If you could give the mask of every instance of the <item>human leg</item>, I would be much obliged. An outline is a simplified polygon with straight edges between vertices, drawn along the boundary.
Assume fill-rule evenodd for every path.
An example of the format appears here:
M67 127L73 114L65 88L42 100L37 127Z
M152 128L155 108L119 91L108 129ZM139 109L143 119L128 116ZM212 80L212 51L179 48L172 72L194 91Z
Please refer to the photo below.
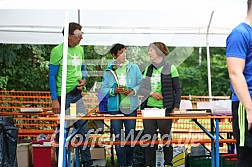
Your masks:
M161 139L165 141L166 140L170 140L171 138L171 132L170 134L172 124L172 120L157 120L158 128L160 132L161 136ZM173 147L169 143L165 143L163 148L164 152L164 165L172 165L173 151Z
M84 102L82 99L82 97L81 92L76 92L76 94L72 94L68 93L66 95L65 105L66 115L67 115L71 114L69 112L70 103L76 103L76 109L77 113L83 112L81 113L86 113L85 108ZM84 167L90 167L92 164L91 156L90 151L90 147L88 146L79 146L79 150L81 155L82 163ZM79 130L78 134L82 136L78 138L81 139L83 139L83 143L86 140L88 140L88 136L87 135L89 130L88 127L87 123L85 123L83 127ZM79 120L75 122L70 122L69 120L67 125L69 125L73 123L74 128L76 129L80 127L84 122L83 120Z
M244 106L239 102L232 102L232 113L233 119L232 117L233 135L237 142L237 154L238 158L237 165L239 167L251 167L252 165L252 159L247 156L252 154L252 131L250 130L248 130L248 125L246 112Z
M156 120L143 120L144 130L144 139L148 139L154 141L152 140L157 140L157 124ZM145 155L146 165L149 166L155 166L156 159L156 155L157 145L148 144L148 145L145 149Z
M111 120L111 127L115 136L115 141L122 141L122 140L124 136L122 136L123 132L123 121L121 120ZM126 166L126 154L125 147L120 145L115 145L118 166Z
M252 148L250 148L245 146L243 147L238 147L238 156L237 167L251 167L252 165L252 158L249 156L252 155Z
M135 137L135 130L136 124L136 120L124 120L125 132L125 137L126 141L134 141ZM131 144L135 144L133 143L129 144L131 145L126 145L125 147L126 155L126 165L128 166L132 165L133 159L133 155L134 145ZM129 115L126 116L137 116L137 111L135 111Z
M60 125L58 124L56 129L56 133L54 141L58 143L59 143L60 132L59 134L60 130ZM55 147L56 161L57 165L58 163L58 157L59 151L59 147ZM69 128L65 128L65 132L66 134L64 135L68 136L69 130ZM65 158L67 159L67 155Z
M86 145L82 145L84 146L79 146L79 149L81 156L83 167L91 167L92 165L91 155L90 150L90 146ZM79 130L78 134L82 136L78 138L83 140L81 141L84 142L88 142L89 138L88 137L88 133L89 129L88 128L88 124L83 120L78 120L78 121L74 123L75 130L76 129L80 127L84 124L84 126Z

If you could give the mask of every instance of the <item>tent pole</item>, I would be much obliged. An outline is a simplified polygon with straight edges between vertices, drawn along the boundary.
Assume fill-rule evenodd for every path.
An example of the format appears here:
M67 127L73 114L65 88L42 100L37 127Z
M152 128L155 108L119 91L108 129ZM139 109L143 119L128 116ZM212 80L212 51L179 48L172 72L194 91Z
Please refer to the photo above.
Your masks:
M64 147L65 143L65 132L64 134L66 124L65 121L65 103L66 93L66 89L67 63L68 45L68 41L69 23L69 11L67 10L65 10L65 17L64 36L64 41L63 54L63 58L62 77L62 87L61 102L60 121L60 131L59 144L58 163L58 167L64 167L65 167L66 163L66 159L65 155L63 158ZM62 162L65 162L63 166Z
M199 47L199 65L203 64L202 63L202 47Z
M211 15L207 29L206 40L207 56L207 60L208 76L208 87L209 97L209 101L212 101L212 93L211 78L211 72L210 59L210 55L209 40L209 31L211 23L213 17L214 11L212 11Z
M80 25L80 9L78 9L78 22Z

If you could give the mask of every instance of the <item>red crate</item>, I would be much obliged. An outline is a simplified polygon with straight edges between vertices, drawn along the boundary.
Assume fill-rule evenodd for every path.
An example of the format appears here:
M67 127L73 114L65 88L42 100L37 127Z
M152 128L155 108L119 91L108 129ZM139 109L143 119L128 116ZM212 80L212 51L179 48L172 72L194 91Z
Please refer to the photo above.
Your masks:
M221 167L234 167L236 166L237 158L237 154L222 154L221 157Z
M34 163L34 167L54 167L54 162L55 164L54 157L54 151L52 146L35 145L33 145L33 155Z

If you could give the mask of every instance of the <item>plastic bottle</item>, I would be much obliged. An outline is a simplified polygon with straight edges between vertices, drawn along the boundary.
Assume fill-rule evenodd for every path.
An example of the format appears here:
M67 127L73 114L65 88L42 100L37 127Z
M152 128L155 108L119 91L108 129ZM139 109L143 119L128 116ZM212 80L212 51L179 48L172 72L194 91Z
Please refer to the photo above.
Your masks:
M75 154L74 151L71 151L70 158L70 167L74 167L74 158Z
M164 161L164 159L163 148L161 147L160 146L156 152L156 167L163 167Z
M76 103L70 103L70 115L71 117L75 117L76 115Z

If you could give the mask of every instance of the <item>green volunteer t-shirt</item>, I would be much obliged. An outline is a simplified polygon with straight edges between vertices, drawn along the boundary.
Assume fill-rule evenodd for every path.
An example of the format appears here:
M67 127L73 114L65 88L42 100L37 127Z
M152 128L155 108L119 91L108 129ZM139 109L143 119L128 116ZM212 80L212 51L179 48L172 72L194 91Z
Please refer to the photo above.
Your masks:
M121 68L117 68L116 71L117 76L119 84L119 85L126 86L127 88L126 75L126 67L129 62L130 61L126 60ZM120 94L120 106L123 108L129 108L130 106L130 99L127 95L127 98L124 94Z
M163 67L163 66L158 69L154 68L153 69L153 70L151 78L150 77L151 92L160 92L158 93L162 94L162 89L161 78L161 74ZM148 99L147 104L149 106L160 108L163 108L163 100L155 100L151 95ZM179 76L178 72L175 66L173 64L171 67L171 76L172 78L177 77ZM146 76L148 66L146 69L143 77L145 78Z
M83 48L79 45L78 45L73 48L72 47L68 47L67 64L67 72L66 87L66 91L67 93L74 89L76 85L80 84L79 83L78 80L81 79L82 79L82 74L81 67L84 62L84 52ZM52 49L51 55L50 58L50 64L56 65L60 65L59 66L58 74L56 79L57 93L58 96L61 96L62 80L63 57L63 43L62 43Z

